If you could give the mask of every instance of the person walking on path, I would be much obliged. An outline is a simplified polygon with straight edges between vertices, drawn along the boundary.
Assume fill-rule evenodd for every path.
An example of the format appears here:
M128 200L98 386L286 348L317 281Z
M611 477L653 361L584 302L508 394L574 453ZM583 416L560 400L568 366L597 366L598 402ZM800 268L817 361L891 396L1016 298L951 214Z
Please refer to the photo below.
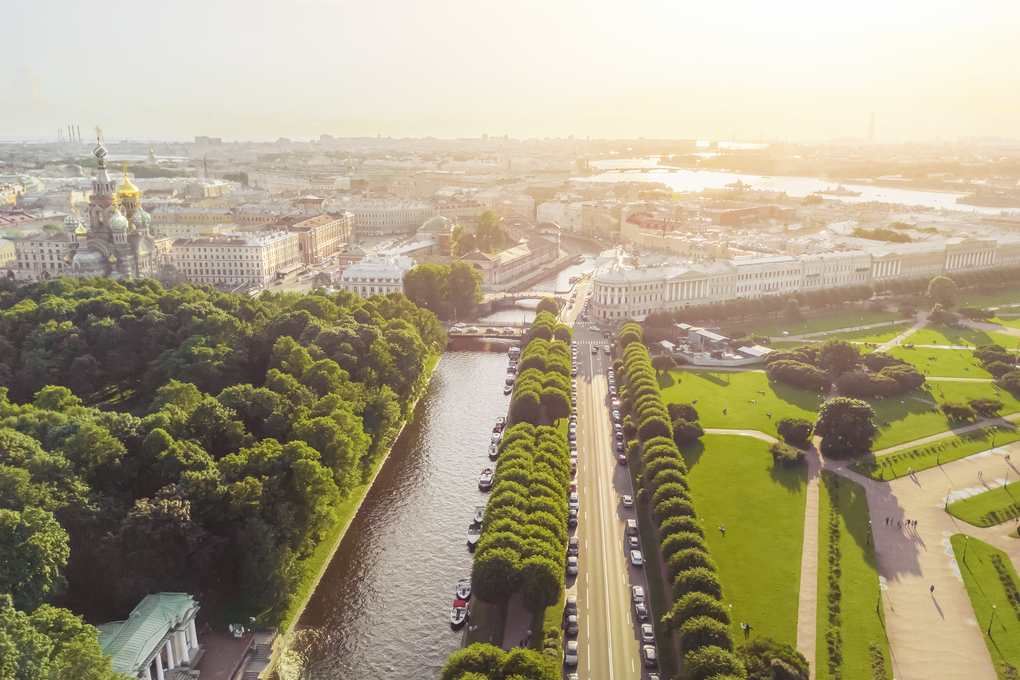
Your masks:
M888 517L887 516L885 523L887 528L890 522L890 518Z
M726 530L724 525L720 525L719 527L719 531L720 531L722 536L725 536L725 532Z
M932 584L930 588L930 593L933 595L935 588L934 584L933 586Z

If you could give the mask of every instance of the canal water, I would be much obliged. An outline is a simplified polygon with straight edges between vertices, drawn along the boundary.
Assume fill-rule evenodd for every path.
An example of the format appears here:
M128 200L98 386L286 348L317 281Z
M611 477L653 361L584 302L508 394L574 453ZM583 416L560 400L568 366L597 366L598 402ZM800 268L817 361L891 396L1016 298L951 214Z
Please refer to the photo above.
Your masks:
M280 665L280 680L361 679L435 679L446 658L461 646L462 631L452 632L449 619L458 579L471 576L471 556L466 547L467 530L476 507L488 499L477 488L478 473L488 465L487 448L495 418L506 414L508 399L503 393L510 341L460 341L462 349L445 353L432 378L431 385L417 406L414 422L405 427L299 621Z

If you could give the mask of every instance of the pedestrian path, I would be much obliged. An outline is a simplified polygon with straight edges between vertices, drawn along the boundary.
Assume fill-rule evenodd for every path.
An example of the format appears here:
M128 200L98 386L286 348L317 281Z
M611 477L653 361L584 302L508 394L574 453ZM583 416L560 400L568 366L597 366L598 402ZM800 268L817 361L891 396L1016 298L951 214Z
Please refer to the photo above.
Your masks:
M818 560L819 540L818 536L819 516L819 487L820 471L822 467L820 454L814 445L807 453L808 470L802 555L800 578L796 649L810 661L810 680L815 680L816 676L815 662L816 658Z
M875 351L880 351L884 352L891 348L900 344L905 339L919 330L924 328L927 323L928 314L925 312L919 312L913 326L885 343L881 343Z

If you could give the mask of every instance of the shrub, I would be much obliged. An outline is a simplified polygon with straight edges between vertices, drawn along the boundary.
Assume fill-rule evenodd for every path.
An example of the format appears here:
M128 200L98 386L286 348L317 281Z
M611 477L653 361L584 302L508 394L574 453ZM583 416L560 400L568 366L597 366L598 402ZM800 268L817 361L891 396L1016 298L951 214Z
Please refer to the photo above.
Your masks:
M652 487L657 489L666 484L675 483L683 485L689 491L689 484L685 475L677 470L664 470L655 476L652 481Z
M782 442L775 442L769 448L770 453L772 454L775 465L783 467L791 467L803 462L805 459L805 454L803 450L789 445Z
M703 538L704 536L704 530L700 523L694 518L686 516L680 516L678 517L672 517L663 522L659 529L664 542L667 537L674 534L685 533L691 533Z
M671 499L692 500L687 486L679 483L667 483L657 488L654 493L652 501L653 505L657 506L661 503Z
M691 422L681 419L677 419L673 424L673 429L674 441L678 447L689 446L697 443L704 434L704 431L698 422Z
M682 551L694 549L707 553L708 548L702 535L698 533L682 532L674 533L664 538L661 545L661 552L664 559L668 561L676 554Z
M679 627L684 650L689 652L706 647L714 646L728 651L732 651L732 641L728 635L728 626L710 617L703 616L689 619Z
M783 360L785 361L775 361L767 366L767 373L769 377L785 384L802 389L821 391L828 389L830 381L826 373L808 364L796 361Z
M970 406L965 404L952 402L947 401L940 405L940 410L951 420L961 422L970 422L976 420L976 414L974 409Z
M661 526L664 521L671 517L683 516L696 517L696 512L693 504L690 500L672 499L663 502L655 506L653 514L657 525Z
M682 461L677 458L671 457L661 457L649 462L645 467L645 472L646 476L653 478L661 471L669 469L685 472L686 469Z
M746 671L737 657L729 651L718 647L710 646L687 652L684 658L684 665L687 680L708 680L713 678L728 677L745 680L747 676Z
M996 378L1001 378L1010 372L1014 370L1014 367L1001 361L994 361L984 367L986 371Z
M722 587L715 572L702 568L694 568L678 574L673 583L674 596L678 598L692 592L701 592L712 596L718 599L722 599Z
M668 560L669 573L671 580L676 578L681 572L700 567L708 569L713 572L717 571L717 567L714 561L707 553L700 549L694 548L688 548L675 553Z
M748 672L748 677L756 679L795 680L809 680L809 664L806 658L789 644L778 642L768 637L759 637L747 643L740 645L736 651L736 655L744 665ZM773 673L777 663L782 665L783 676Z
M709 617L728 625L730 621L728 608L716 598L701 592L692 592L678 599L675 604L670 615L670 621L672 629L678 629L685 622L696 617Z
M1015 393L1020 392L1020 370L1015 370L1002 376L1001 378L1006 389Z
M699 414L692 404L671 403L667 405L667 410L671 421L682 419L691 422L697 422L699 419Z
M1004 406L1003 402L990 398L968 398L968 404L976 414L982 417L989 418L996 417Z

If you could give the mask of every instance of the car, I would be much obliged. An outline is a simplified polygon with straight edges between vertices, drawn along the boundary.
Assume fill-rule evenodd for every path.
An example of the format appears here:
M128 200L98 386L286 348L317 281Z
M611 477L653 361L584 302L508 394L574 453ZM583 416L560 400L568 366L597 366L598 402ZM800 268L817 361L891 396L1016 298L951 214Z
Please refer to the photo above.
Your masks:
M571 595L566 598L565 602L564 615L567 616L572 615L576 615L578 610L577 605L577 598L575 595Z
M578 657L579 643L573 640L567 642L564 657L564 664L568 666L578 666Z
M606 355L610 355L611 353L611 348L609 345L605 345L607 346L604 346L604 351Z
M585 314L583 315L582 316L582 321L584 322L588 322L588 318L586 314Z
M644 666L649 667L657 667L657 651L655 647L651 645L646 645L642 647L641 654Z
M576 421L570 421L568 425L568 431L570 432L574 432L576 435L577 425Z
M614 409L618 410L621 404L620 400L616 397L614 396L611 400L611 405Z
M614 396L613 397L617 396L617 393L615 385L610 385L609 390L610 395Z
M569 498L568 507L576 509L580 508L579 507L579 495L575 492L576 493L571 493Z
M452 327L457 328L465 328L466 326L466 324L462 322L458 323L457 323Z
M576 614L568 616L564 625L565 634L575 636L579 633L579 628Z
M573 453L577 451L577 446L576 441L574 442L570 442L569 445L569 450Z
M576 439L577 435L576 430L576 428L575 428L568 431L568 439L572 441Z
M622 503L624 507L629 508L633 507L633 499L631 495L622 495Z
M611 335L612 335L610 331L606 331L603 333L603 337L607 339L611 337Z
M460 328L454 327L449 330L449 334L462 334L464 331Z
M580 680L580 677L578 673L571 673L567 676L567 680ZM650 676L650 680L659 680L658 676L656 674L655 677Z
M641 549L640 548L639 538L635 536L629 536L628 539L628 549L633 550Z
M618 424L621 420L621 416L619 411L615 409L612 413L613 420Z
M484 332L487 334L496 334L500 332L496 328L488 327L490 328L486 328Z
M515 332L513 328L511 327L505 327L502 329L502 333L506 335L511 335Z
M578 537L574 536L570 538L568 545L567 554L575 556L579 554L579 541Z
M594 355L598 353L598 347L593 345L591 353Z
M643 642L648 643L654 644L655 639L654 634L654 627L650 624L641 624L641 637Z
M621 438L621 440L616 441L616 450L620 452L624 451L624 443Z
M643 556L640 550L630 550L630 560L632 565L637 566L643 566Z
M573 528L577 527L578 523L578 514L576 509L570 509L568 517L568 528Z
M465 329L465 332L470 333L478 333L481 331L476 327L472 326Z
M566 564L566 573L569 575L578 575L578 558L575 556L568 556Z
M631 588L632 592L632 600L634 603L643 602L645 601L645 595L644 590L642 586L634 586Z
M627 457L622 454L618 456L617 461L620 466L628 466Z
M597 332L599 331L598 327L593 325L594 326L590 326L588 330L593 332Z
M661 680L660 674L656 673L649 673L648 678L648 680ZM577 674L570 674L572 675L567 678L576 678Z
M635 606L635 617L639 621L648 621L648 613L647 606L643 603L636 603Z

